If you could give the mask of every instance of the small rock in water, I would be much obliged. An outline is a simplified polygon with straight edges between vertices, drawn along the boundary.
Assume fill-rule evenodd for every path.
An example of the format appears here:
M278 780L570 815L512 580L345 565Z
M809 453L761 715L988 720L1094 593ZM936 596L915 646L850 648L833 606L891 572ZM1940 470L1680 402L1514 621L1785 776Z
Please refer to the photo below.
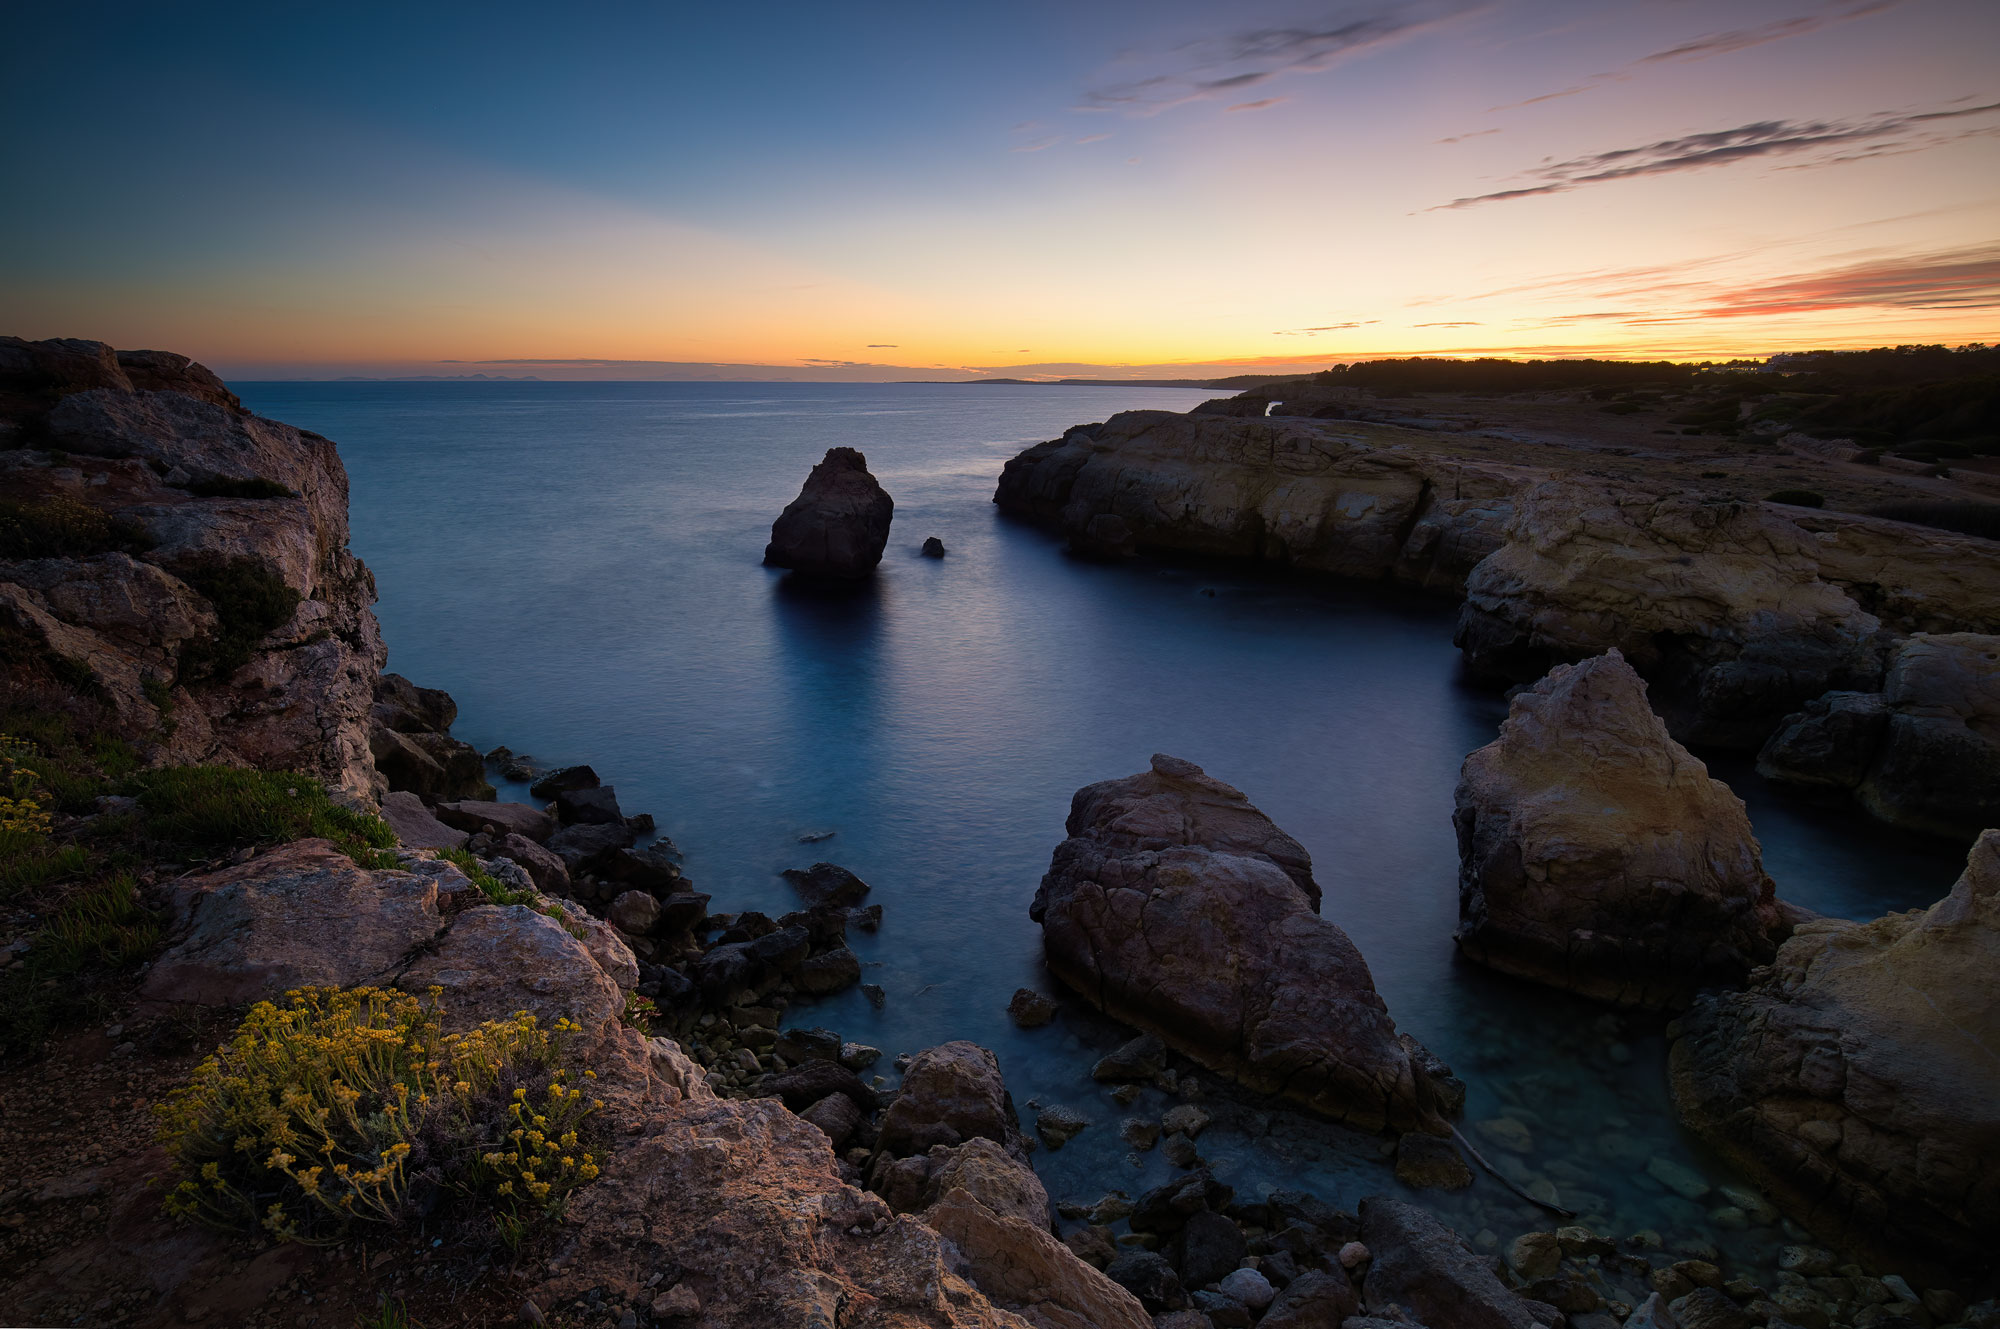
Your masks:
M1098 1061L1091 1071L1094 1080L1111 1083L1147 1081L1160 1074L1165 1066L1166 1049L1162 1040L1152 1035L1143 1035L1130 1041Z
M801 833L796 839L800 844L810 844L819 843L834 837L838 832L831 830Z
M1675 1193L1691 1201L1699 1201L1710 1193L1711 1188L1708 1182L1690 1168L1655 1154L1649 1161L1646 1168L1647 1174Z
M1153 1149L1160 1136L1160 1127L1158 1123L1139 1118L1128 1118L1121 1124L1120 1135L1125 1142L1142 1151Z
M1165 1157L1176 1166L1184 1169L1193 1167L1200 1161L1196 1145L1185 1135L1176 1133L1166 1137L1161 1149Z
M1128 1106L1134 1102L1143 1091L1140 1085L1134 1084L1124 1084L1113 1090L1110 1097L1121 1106Z
M1397 1178L1408 1185L1456 1190L1472 1185L1473 1175L1450 1139L1421 1132L1411 1132L1401 1136L1395 1147Z
M1527 1126L1516 1118L1500 1117L1477 1122L1475 1128L1484 1136L1495 1144L1518 1153L1533 1153L1533 1138Z
M874 1064L882 1055L881 1050L872 1046L856 1042L846 1042L841 1045L839 1053L840 1064L850 1070L858 1071Z
M1531 1232L1518 1237L1510 1246L1507 1254L1508 1264L1524 1279L1531 1281L1551 1277L1559 1268L1563 1253L1557 1235L1551 1232Z
M1181 1133L1192 1139L1197 1138L1212 1120L1206 1112L1190 1104L1183 1104L1167 1111L1162 1118L1161 1129L1168 1134Z
M1134 1209L1133 1201L1127 1193L1121 1190L1114 1190L1107 1193L1086 1212L1092 1224L1107 1225L1130 1216Z
M1016 990L1007 1008L1010 1019L1018 1026L1024 1028L1035 1028L1047 1025L1055 1018L1058 1008L1054 1001L1042 993L1024 987Z
M946 548L938 537L933 536L925 539L921 547L921 552L924 557L942 559L946 553Z
M1036 1124L1037 1133L1052 1150L1059 1149L1072 1138L1090 1124L1089 1120L1074 1110L1061 1105L1053 1105L1042 1109L1037 1115Z

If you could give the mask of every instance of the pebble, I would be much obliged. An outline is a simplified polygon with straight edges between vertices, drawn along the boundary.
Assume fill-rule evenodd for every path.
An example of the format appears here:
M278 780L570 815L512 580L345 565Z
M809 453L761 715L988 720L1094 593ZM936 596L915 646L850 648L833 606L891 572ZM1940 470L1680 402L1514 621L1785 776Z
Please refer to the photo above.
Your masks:
M1367 1262L1372 1258L1369 1249L1360 1241L1349 1241L1342 1246L1338 1253L1338 1260L1343 1269L1352 1270Z
M1666 1158L1656 1155L1649 1159L1646 1169L1647 1174L1671 1191L1691 1201L1699 1201L1709 1194L1712 1189L1708 1182L1692 1169Z

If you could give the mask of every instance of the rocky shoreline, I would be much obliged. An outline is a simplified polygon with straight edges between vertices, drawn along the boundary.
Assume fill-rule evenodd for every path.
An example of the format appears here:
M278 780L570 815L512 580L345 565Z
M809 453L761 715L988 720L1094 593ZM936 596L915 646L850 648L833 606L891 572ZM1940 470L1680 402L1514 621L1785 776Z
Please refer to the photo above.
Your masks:
M2000 573L1992 543L1857 518L1636 497L1521 468L1422 455L1302 420L1139 412L1032 449L1008 464L998 499L1101 557L1165 547L1465 596L1461 642L1475 668L1540 679L1460 785L1461 950L1502 971L1606 1000L1679 1011L1672 1061L1683 1114L1779 1202L1745 1188L1736 1207L1774 1224L1781 1209L1890 1277L1799 1240L1770 1271L1725 1269L1712 1252L1558 1219L1494 1252L1399 1195L1372 1195L1348 1213L1294 1190L1238 1196L1201 1157L1219 1075L1248 1103L1284 1100L1374 1134L1410 1187L1464 1188L1487 1162L1455 1125L1466 1086L1392 1019L1302 847L1232 787L1178 758L1079 791L1035 904L1053 974L1079 1001L1140 1032L1093 1072L1115 1104L1171 1096L1116 1127L1135 1152L1162 1151L1174 1177L1139 1194L1051 1200L1031 1161L1097 1124L1072 1107L1038 1103L1026 1129L993 1052L962 1040L890 1055L799 1020L814 1001L862 983L849 935L881 924L867 883L827 861L790 871L796 911L714 913L648 815L627 813L597 772L453 739L451 698L387 673L367 570L347 550L346 478L330 442L250 415L201 367L162 353L0 340L0 469L10 477L0 623L10 664L5 701L128 746L141 770L234 767L322 782L363 834L378 809L395 849L320 834L244 835L215 858L144 864L159 940L117 992L121 1043L72 1040L53 1056L120 1087L92 1109L125 1124L246 1006L307 985L435 990L456 1033L524 1011L569 1032L565 1057L595 1082L605 1163L548 1231L517 1251L414 1223L367 1247L313 1251L171 1224L142 1182L169 1162L122 1123L120 1152L32 1177L0 1198L16 1259L0 1307L23 1322L339 1322L399 1288L523 1323L1076 1327L1765 1326L2000 1326L1982 1233L1997 1224L1990 1026L1999 832L1979 838L1960 887L1927 913L1857 925L1809 921L1774 899L1741 805L1677 740L1759 746L1768 765L1849 790L1883 819L1956 836L1993 822L1986 798ZM872 532L857 551L822 531L797 533L774 562L837 577L879 560L891 506L859 459L829 456L806 490L839 488ZM64 808L46 832L69 843L166 824L152 788ZM1025 989L1011 1010L1024 1027L1044 1026L1060 1003ZM500 803L490 776L530 784L536 803ZM91 1199L43 1233L27 1217ZM34 1064L9 1060L14 1100ZM1579 819L1580 797L1616 804Z

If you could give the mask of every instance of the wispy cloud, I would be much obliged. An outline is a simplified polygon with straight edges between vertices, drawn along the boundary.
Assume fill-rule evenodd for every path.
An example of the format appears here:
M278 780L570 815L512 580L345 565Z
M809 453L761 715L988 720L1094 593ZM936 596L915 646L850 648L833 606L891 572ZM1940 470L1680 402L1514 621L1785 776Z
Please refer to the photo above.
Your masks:
M1495 127L1456 135L1434 141L1441 145L1450 145L1503 132L1500 128Z
M1569 159L1536 167L1520 187L1460 198L1429 210L1463 209L1481 204L1571 191L1591 184L1702 169L1763 157L1818 154L1800 166L1833 165L1854 158L1853 148L1874 145L1912 150L1945 142L1956 135L1933 136L1932 142L1917 141L1932 125L2000 112L2000 102L1845 121L1765 121Z
M895 349L899 348L899 344L868 344L866 349Z
M1491 112L1514 110L1593 91L1609 83L1620 82L1651 66L1703 60L1821 31L1825 28L1899 8L1909 0L1849 0L1825 6L1825 12L1777 20L1749 28L1705 33L1629 61L1617 70L1592 76L1570 87L1490 108Z
M1322 72L1354 56L1392 44L1438 24L1488 6L1488 0L1376 0L1372 8L1351 10L1315 24L1251 29L1194 41L1152 60L1157 71L1084 91L1075 109L1150 115L1178 105L1245 90L1283 75Z
M1103 141L1112 137L1112 134L1108 133L1096 133L1080 137L1075 140L1075 144L1082 145Z
M1043 136L1025 143L1015 145L1009 148L1009 152L1025 153L1042 151L1061 142L1063 137L1059 134L1052 134Z
M1478 321L1444 321L1419 323L1411 326L1418 328L1457 328L1483 325Z
M1238 103L1225 107L1225 111L1230 113L1255 111L1267 108L1287 101L1289 97L1279 96L1246 102Z
M2000 309L2000 245L1979 249L1948 252L1859 264L1722 292L1703 311L1707 317L1720 318L1798 313L1862 307L1938 310Z
M1275 331L1270 335L1287 336L1315 336L1324 332L1351 330L1379 322L1379 320L1363 320L1296 329Z

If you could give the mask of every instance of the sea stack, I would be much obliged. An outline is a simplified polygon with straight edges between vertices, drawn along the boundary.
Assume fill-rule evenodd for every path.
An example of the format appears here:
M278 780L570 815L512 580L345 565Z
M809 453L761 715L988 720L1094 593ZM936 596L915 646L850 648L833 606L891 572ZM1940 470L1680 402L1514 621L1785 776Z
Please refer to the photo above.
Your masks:
M1672 737L1648 705L1645 684L1616 649L1577 665L1560 666L1515 699L1497 740L1467 757L1457 789L1455 821L1461 856L1459 947L1468 957L1505 972L1618 1004L1677 1009L1704 985L1741 982L1751 969L1770 960L1785 916L1774 898L1743 803Z
M1153 1033L1192 1059L1259 1092L1279 1094L1362 1129L1447 1133L1446 1070L1405 1035L1400 1039L1361 954L1340 928L1317 915L1321 894L1306 850L1234 789L1187 761L1156 753L1147 772L1082 788L1074 797L1065 841L1058 846L1030 911L1043 927L1047 963L1054 976L1108 1015Z
M810 577L853 580L872 574L884 550L894 511L893 501L868 470L864 454L848 447L829 448L823 460L812 469L798 497L776 519L763 561L768 566L787 568Z

